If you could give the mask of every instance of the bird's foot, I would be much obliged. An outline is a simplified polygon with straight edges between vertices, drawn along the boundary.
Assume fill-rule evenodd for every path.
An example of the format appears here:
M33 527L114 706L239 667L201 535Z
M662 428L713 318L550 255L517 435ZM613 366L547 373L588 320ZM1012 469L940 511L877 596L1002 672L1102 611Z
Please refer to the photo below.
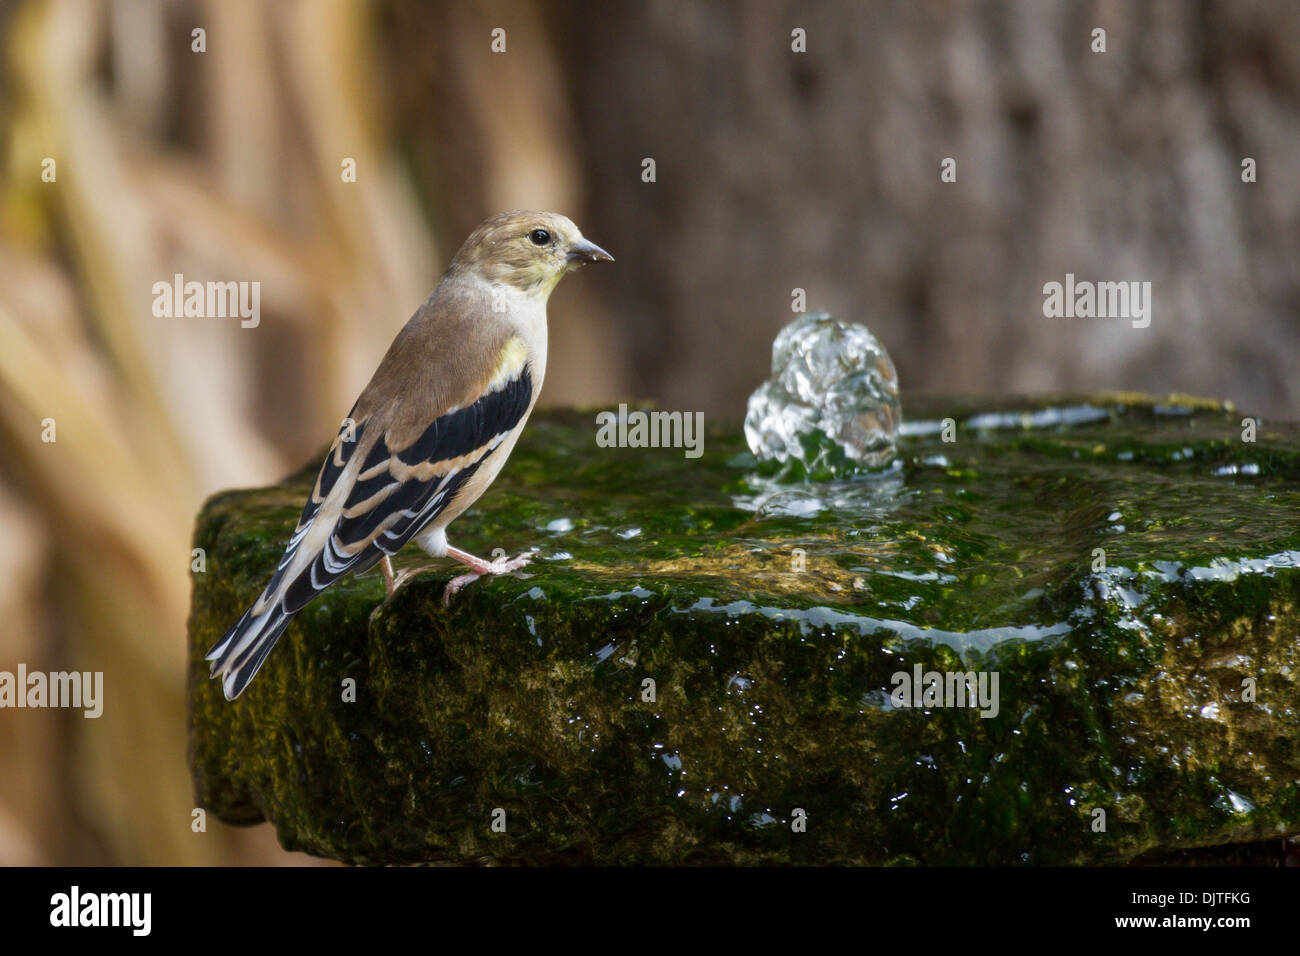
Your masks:
M380 562L387 593L385 597L389 598L411 578L424 571L436 569L433 565L424 565L402 569L395 573L390 558L386 555Z
M448 547L447 555L473 569L471 572L452 579L446 586L443 596L443 606L449 606L451 598L464 587L485 575L498 575L512 572L529 564L535 552L529 551L522 553L513 559L500 558L494 561L487 561L455 548Z
M397 572L394 582L394 591L401 588L407 580L419 573L428 570L436 570L432 565L426 565L417 567L407 568Z

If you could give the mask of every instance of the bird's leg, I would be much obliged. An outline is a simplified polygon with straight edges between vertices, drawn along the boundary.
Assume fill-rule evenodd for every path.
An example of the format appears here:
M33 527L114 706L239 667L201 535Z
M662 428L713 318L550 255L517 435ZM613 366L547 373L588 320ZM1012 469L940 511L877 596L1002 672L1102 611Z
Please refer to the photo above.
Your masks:
M511 572L525 566L531 561L532 552L525 552L512 559L503 558L493 561L488 561L456 548L447 544L446 555L465 565L471 569L471 573L453 578L447 585L444 591L443 600L444 605L448 605L452 596L466 585L485 575L497 575Z
M391 598L397 590L403 586L407 579L424 570L430 570L433 566L425 566L408 568L395 572L391 560L391 556L385 555L380 562L380 566L383 576L387 592L386 597Z

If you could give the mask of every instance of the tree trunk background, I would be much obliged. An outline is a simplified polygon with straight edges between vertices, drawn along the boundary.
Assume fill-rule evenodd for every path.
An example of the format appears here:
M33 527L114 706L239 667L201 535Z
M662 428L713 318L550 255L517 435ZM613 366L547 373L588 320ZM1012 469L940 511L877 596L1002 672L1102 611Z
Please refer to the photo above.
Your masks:
M1004 392L1117 388L1198 393L1233 399L1243 411L1300 418L1300 187L1300 4L1212 0L1205 2L922 3L585 3L553 14L588 169L590 224L583 227L619 256L619 272L601 280L634 393L739 421L747 395L767 373L772 337L791 317L791 289L805 288L809 308L868 324L892 352L904 389ZM1068 274L1093 281L1150 280L1155 304L1149 329L1112 319L1050 319L1043 316L1043 285ZM1242 183L1242 158L1257 160L1258 182ZM957 160L957 182L939 181L944 157ZM807 53L791 52L793 28L807 30ZM639 181L645 157L657 161L657 183ZM1106 29L1106 53L1091 52L1093 28Z

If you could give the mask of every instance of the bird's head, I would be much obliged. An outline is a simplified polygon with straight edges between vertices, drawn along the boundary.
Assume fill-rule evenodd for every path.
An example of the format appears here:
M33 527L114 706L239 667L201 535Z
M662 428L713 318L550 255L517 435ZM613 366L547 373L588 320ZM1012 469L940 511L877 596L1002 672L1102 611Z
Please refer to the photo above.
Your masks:
M553 212L513 211L494 216L481 223L465 241L452 263L452 268L469 271L492 283L505 283L527 293L539 293L547 297L561 277L569 271L589 262L613 261L613 256L583 237L576 225L565 216Z

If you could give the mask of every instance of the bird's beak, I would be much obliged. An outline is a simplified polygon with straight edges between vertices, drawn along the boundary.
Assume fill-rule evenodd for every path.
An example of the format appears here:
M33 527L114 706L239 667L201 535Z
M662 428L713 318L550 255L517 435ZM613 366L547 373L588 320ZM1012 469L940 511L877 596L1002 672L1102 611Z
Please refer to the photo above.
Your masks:
M582 238L572 244L567 254L567 262L572 265L578 265L606 261L610 262L614 261L614 257L603 249L586 239Z

